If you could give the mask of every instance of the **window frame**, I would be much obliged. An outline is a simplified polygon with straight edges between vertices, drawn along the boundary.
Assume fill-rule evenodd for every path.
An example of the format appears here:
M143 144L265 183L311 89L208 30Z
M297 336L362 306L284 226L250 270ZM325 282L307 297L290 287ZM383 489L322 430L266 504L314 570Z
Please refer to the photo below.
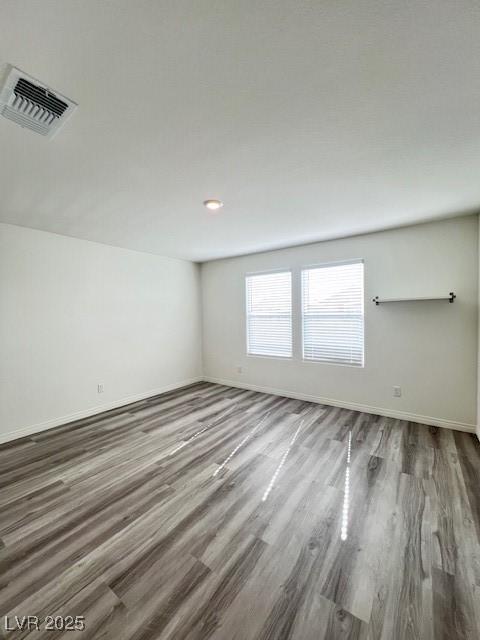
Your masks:
M277 360L286 361L293 360L294 354L294 304L293 300L294 284L294 274L292 268L277 268L273 269L260 271L246 272L243 279L244 283L244 289L245 311L244 317L245 321L244 331L245 341L245 349L246 357L251 358L273 359ZM248 287L247 282L248 278L255 276L260 276L278 274L283 274L290 273L290 319L291 341L291 351L290 355L257 354L249 352L249 316L254 314L249 314L248 299Z
M302 363L347 367L357 369L364 369L366 360L365 337L366 333L365 318L365 262L364 258L356 258L347 260L329 261L305 265L301 265L299 274L300 300L299 316L300 322L300 333L301 339L300 350ZM358 364L357 363L339 362L331 361L318 358L305 358L305 327L303 274L302 272L315 269L348 265L353 264L363 264L362 301L363 339L362 344L362 362Z

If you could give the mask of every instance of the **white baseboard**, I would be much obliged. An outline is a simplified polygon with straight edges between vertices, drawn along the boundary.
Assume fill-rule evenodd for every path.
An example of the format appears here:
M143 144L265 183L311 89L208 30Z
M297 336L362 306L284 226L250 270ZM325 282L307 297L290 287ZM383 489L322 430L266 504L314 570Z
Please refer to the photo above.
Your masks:
M151 397L193 384L197 382L203 381L203 377L199 376L194 378L189 379L145 392L129 396L116 401L99 405L64 416L54 418L44 422L30 425L4 433L0 433L0 443L6 442L44 431L48 429L98 414Z
M432 417L344 401L318 396L293 392L287 390L250 384L231 380L206 376L200 376L138 394L126 397L116 401L99 405L67 415L59 417L40 423L34 424L4 433L0 433L0 443L6 442L50 429L71 422L98 414L176 389L203 381L209 382L302 400L388 417L434 426L472 433L476 432L476 425Z
M204 376L203 380L209 382L276 395L332 406L340 407L370 414L379 415L418 423L472 433L476 431L475 425L428 416L413 414L405 412L338 400L325 397L299 393L286 390L256 385L214 377Z

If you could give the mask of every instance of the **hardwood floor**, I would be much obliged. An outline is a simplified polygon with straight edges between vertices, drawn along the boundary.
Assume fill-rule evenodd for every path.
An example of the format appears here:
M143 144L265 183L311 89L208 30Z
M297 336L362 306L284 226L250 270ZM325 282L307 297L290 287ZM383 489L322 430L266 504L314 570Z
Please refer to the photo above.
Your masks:
M480 445L473 435L206 383L198 384L0 446L0 609L3 625L15 626L15 616L38 616L40 629L2 631L7 638L46 638L71 637L113 639L314 640L343 638L369 640L447 640L480 638ZM85 631L45 631L43 621L46 616L85 615Z

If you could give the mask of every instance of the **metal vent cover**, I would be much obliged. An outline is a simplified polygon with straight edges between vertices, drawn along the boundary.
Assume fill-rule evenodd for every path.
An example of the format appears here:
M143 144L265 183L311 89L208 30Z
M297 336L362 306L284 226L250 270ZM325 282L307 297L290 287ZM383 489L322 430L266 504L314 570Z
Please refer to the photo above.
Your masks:
M23 127L50 138L56 133L77 107L76 103L11 65L8 65L0 91L0 114Z

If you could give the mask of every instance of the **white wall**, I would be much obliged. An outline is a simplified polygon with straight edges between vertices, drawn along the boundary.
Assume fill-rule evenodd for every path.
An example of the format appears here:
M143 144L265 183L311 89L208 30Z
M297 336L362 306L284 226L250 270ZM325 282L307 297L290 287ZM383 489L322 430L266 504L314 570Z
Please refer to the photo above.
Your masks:
M480 378L477 386L478 280L478 217L473 216L401 229L202 264L204 374L209 378L241 385L270 389L363 409L461 428L475 429L477 394L480 411ZM202 375L199 267L192 263L131 251L13 226L0 224L0 442L196 380ZM302 265L360 257L365 259L366 291L366 368L300 362L299 317L296 313L295 357L290 361L251 357L245 355L244 294L244 273L293 266L298 300L299 269ZM442 294L454 289L458 296L456 303L416 303L375 307L369 300L375 295L405 295ZM393 398L392 385L402 385L403 397ZM97 383L105 384L105 393L97 394Z
M479 313L478 320L478 349L477 372L477 413L476 430L478 438L480 439L480 215L478 216L479 226L479 242L478 265L479 286L478 307Z
M361 236L206 263L202 265L204 374L210 379L257 388L272 389L299 397L313 398L353 408L473 431L476 423L477 369L478 216L469 216L454 219ZM365 368L358 368L327 364L302 362L300 355L300 320L298 312L294 315L294 359L284 360L247 356L245 351L245 310L244 273L281 268L294 268L294 298L299 302L300 266L362 257L365 261ZM458 297L454 304L446 302L419 302L375 306L371 300L375 295L389 297L404 296L445 295L454 290ZM401 385L403 393L402 398L393 398L392 385ZM237 366L243 367L243 373L237 373Z
M0 226L0 441L57 424L169 388L186 384L201 375L201 341L200 278L198 265L189 262L161 257L4 224ZM97 383L105 384L104 394L97 394Z

